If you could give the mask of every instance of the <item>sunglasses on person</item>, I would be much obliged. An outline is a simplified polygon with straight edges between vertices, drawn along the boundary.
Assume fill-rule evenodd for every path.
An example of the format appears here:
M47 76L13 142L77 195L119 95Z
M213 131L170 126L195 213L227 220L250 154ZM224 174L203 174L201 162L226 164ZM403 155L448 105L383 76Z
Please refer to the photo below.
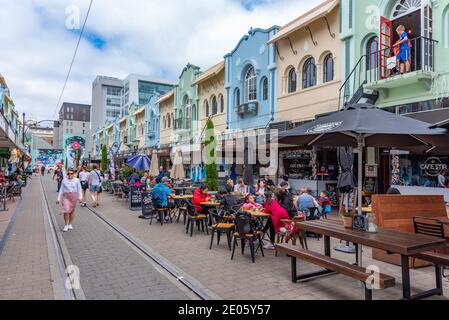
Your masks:
M74 175L74 172L68 172L68 175Z

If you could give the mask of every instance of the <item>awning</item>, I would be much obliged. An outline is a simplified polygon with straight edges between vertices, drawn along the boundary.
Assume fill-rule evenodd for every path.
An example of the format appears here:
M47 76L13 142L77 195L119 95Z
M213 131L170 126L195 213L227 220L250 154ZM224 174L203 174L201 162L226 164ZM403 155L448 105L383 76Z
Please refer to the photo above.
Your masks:
M292 33L305 27L315 21L329 14L332 10L338 6L340 0L327 0L321 4L299 17L280 28L277 34L273 38L268 41L268 44L272 44L288 36Z
M449 128L449 108L445 108L443 109L439 109L433 110L414 113L405 115L405 116L428 123L436 127L438 127Z

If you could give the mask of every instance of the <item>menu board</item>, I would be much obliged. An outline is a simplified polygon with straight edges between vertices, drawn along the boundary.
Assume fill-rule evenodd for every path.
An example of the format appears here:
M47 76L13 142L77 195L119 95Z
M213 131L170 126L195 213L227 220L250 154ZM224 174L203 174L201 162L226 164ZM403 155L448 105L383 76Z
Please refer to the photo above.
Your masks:
M142 197L143 189L140 187L136 187L132 186L131 188L130 186L129 201L129 209L134 211L135 210L141 210L142 202Z
M152 194L149 192L142 192L141 197L141 201L142 215L148 217L146 216L151 216L153 213L154 207L153 203Z

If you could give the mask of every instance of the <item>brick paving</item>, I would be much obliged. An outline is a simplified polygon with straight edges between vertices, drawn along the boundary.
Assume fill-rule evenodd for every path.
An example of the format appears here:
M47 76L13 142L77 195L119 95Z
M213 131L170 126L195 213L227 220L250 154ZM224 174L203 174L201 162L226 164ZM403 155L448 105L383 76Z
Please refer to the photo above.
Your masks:
M73 230L63 234L64 241L72 261L80 269L80 279L81 287L87 299L92 300L114 300L118 299L159 300L170 299L174 300L189 299L193 298L192 294L188 293L174 280L157 269L142 255L87 209L78 207ZM47 196L50 202L50 206L60 228L64 225L63 218L59 213L60 207L55 204L57 194L54 188L54 182L49 178L43 178Z
M22 203L18 198L14 204L7 206L11 209L5 213L0 213L0 217L4 220L0 230L2 237L6 226L5 222L9 223L12 215L14 213L15 205L19 205L18 211L15 222L12 228L0 259L0 299L5 300L50 300L54 298L51 275L43 213L42 210L42 201L40 190L40 184L36 176L25 189Z
M208 289L225 299L257 300L264 299L331 300L335 299L350 300L364 299L364 289L358 286L357 282L342 275L334 275L297 284L293 284L290 279L290 259L284 256L275 257L273 251L265 251L265 257L261 256L260 251L256 256L256 263L252 265L248 251L243 257L237 249L234 261L230 260L230 254L225 241L217 247L215 243L213 249L209 250L210 237L196 231L191 239L187 234L183 224L167 224L161 225L153 222L151 227L147 221L138 218L139 212L132 212L127 208L127 204L121 201L113 201L109 194L102 194L101 206L95 210L114 223L126 230L187 274L197 280ZM394 300L402 298L401 273L400 267L373 260L370 248L364 247L363 262L364 266L373 265L379 266L381 272L394 276L397 284L394 288L373 292L373 298L379 300ZM411 271L412 292L422 291L434 287L434 269L430 267ZM309 249L324 252L322 240L308 239ZM355 262L355 256L342 253L332 250L332 256L350 262ZM315 271L317 267L307 263L300 263L303 272ZM449 282L444 280L445 296L430 299L449 299ZM339 244L338 240L332 238L332 248Z

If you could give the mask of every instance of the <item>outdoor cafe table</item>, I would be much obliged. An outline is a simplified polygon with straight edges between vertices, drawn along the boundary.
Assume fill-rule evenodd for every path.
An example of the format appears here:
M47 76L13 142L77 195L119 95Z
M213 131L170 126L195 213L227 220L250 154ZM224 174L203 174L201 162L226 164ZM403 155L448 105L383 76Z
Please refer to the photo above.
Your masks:
M331 256L330 238L333 237L342 240L348 241L358 245L364 245L370 247L384 250L391 254L396 253L401 255L403 296L404 300L418 299L434 295L432 290L412 296L410 282L409 257L416 254L448 246L448 244L445 239L410 233L389 229L379 229L377 233L371 233L345 228L341 223L321 220L301 222L296 223L297 227L302 230L324 235L324 247L326 256ZM314 274L307 275L307 277L313 277L317 275L322 275L323 271Z
M193 195L180 195L178 196L172 196L172 199L177 200L186 200L193 199Z

